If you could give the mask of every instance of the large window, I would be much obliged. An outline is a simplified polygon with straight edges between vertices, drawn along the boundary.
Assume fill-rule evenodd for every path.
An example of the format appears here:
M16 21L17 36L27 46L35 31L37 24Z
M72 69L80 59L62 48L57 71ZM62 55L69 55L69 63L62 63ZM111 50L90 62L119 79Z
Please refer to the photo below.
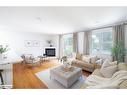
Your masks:
M113 44L112 37L112 28L103 28L105 29L101 29L92 31L92 53L96 53L101 52L103 54L110 54L111 52L112 42Z
M65 54L63 55L69 56L67 57L71 56L71 55L73 51L73 34L66 34L68 35L64 35L63 38L63 42L64 46L63 44L64 49L63 53Z

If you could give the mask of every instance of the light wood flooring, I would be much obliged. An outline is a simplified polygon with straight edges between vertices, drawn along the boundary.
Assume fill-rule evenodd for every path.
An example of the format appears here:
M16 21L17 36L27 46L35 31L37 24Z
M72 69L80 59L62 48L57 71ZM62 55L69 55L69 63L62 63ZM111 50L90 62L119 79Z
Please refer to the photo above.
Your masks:
M52 61L48 61L42 62L41 66L40 64L38 64L34 66L28 64L24 64L20 63L13 64L13 88L16 89L47 89L46 85L44 85L44 83L35 76L35 73L39 72L43 70L45 70L54 66L59 65L58 61L56 60L50 60ZM83 75L85 76L89 76L90 74L89 72L83 71Z

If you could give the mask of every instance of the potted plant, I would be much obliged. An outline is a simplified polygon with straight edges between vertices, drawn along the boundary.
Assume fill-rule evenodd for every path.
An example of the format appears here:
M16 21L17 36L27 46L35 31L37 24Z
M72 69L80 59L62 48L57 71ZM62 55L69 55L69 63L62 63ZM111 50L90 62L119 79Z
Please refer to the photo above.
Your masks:
M47 42L50 48L51 46L52 48L52 41L51 40L47 40Z
M111 49L113 60L118 62L119 63L124 62L124 58L126 54L126 50L122 42L118 42L116 45L115 43L112 49Z
M5 59L3 58L7 58L7 53L6 53L9 49L7 44L6 46L0 45L0 60Z

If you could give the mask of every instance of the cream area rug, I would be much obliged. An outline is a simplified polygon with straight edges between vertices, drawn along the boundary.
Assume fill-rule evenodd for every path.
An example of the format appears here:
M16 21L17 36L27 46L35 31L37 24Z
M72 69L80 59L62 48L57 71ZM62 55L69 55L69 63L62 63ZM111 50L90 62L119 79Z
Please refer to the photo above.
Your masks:
M46 70L39 72L35 74L49 89L68 89L66 88L61 84L57 81L52 79L50 79L50 69ZM85 81L85 77L83 76L79 78L69 89L80 89L80 88L84 82Z

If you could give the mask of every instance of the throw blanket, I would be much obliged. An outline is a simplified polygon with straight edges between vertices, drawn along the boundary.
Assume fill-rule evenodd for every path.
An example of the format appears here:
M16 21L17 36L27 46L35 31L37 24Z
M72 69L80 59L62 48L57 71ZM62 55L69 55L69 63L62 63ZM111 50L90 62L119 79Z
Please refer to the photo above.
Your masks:
M88 88L92 88L96 89L97 88L102 88L100 89L105 88L119 88L119 84L123 82L125 80L127 80L127 71L121 70L117 72L113 74L114 75L110 78L105 78L95 75L91 75L86 79L85 83L90 86L86 87Z

